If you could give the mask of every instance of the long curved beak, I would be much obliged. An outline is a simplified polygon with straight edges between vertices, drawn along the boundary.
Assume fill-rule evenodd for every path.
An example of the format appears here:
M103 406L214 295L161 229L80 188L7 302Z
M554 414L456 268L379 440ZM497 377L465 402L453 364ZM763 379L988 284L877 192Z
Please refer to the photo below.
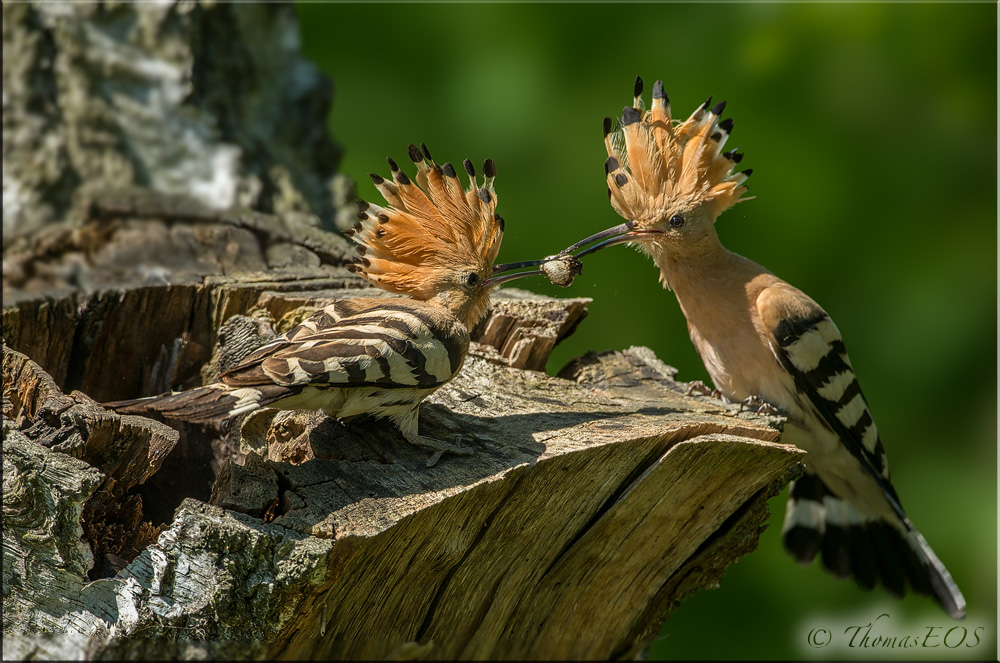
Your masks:
M619 244L637 241L654 236L663 234L662 231L650 229L646 230L636 230L634 222L627 222L597 233L578 242L560 252L560 256L568 254L582 247L589 247L574 256L578 259L605 248Z
M584 247L588 247L573 256L577 259L614 245L642 240L654 236L664 234L658 230L636 230L634 222L626 222L590 236L545 259L515 262L495 265L493 269L494 275L484 281L483 286L493 286L522 278L544 274L538 267L548 262L569 255L574 251ZM524 270L530 268L537 268L526 271L522 271L504 274L513 270Z
M634 222L628 222L612 227L577 242L561 251L558 255L566 255L580 248L597 241L620 236L633 230L634 226Z
M494 275L484 280L483 286L493 286L522 278L544 274L540 269L536 269L528 271L523 271L507 274L502 273L513 270L522 270L532 267L537 267L544 264L545 260L532 260L494 265L493 270Z

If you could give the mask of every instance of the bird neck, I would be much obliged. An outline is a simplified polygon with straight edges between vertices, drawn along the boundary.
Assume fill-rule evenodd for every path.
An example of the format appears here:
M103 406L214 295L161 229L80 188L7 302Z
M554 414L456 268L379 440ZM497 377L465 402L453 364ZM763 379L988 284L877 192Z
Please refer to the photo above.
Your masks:
M442 290L435 296L428 300L428 303L436 306L446 311L462 322L470 330L484 315L489 303L488 292L481 295L470 296L455 290Z
M758 281L757 276L771 273L752 261L726 249L714 232L696 246L684 247L680 249L654 251L653 258L661 272L661 281L674 292L689 323L697 326L701 315L714 315L713 311L727 310L726 305L742 305L747 298L752 296L753 283Z
M723 247L714 231L695 242L687 242L680 244L669 242L660 242L653 244L651 253L654 261L661 271L661 280L665 286L677 293L685 292L696 285L697 281L714 272L715 267L725 267L731 253Z

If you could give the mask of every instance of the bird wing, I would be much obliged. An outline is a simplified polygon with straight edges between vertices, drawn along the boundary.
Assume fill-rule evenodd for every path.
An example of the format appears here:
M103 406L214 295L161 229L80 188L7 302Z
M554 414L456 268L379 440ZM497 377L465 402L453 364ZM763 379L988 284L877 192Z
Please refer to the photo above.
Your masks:
M434 388L443 385L457 372L468 349L469 337L467 329L454 317L434 307L410 300L383 299L370 307L360 300L345 300L348 304L337 303L322 309L298 326L277 339L266 344L220 376L220 381L230 387L256 387L275 384L291 388L304 385L347 387L374 386L389 388Z
M870 588L880 581L891 594L902 598L907 580L916 593L933 597L954 619L964 618L965 600L950 574L906 516L890 480L884 450L866 402L854 374L841 335L829 316L810 298L785 283L764 289L755 301L773 354L794 380L796 391L806 396L825 423L837 435L845 450L857 459L862 468L873 477L900 520L895 523L862 515L855 505L829 488L812 467L793 483L783 533L785 549L802 563L808 563L821 551L824 566L840 578L853 575L861 587Z
M903 515L898 496L890 483L886 456L867 403L854 373L839 330L823 309L802 292L784 284L776 284L763 290L755 301L771 351L781 365L793 378L797 392L807 397L828 427L836 433L844 446L875 479L893 504L893 508Z

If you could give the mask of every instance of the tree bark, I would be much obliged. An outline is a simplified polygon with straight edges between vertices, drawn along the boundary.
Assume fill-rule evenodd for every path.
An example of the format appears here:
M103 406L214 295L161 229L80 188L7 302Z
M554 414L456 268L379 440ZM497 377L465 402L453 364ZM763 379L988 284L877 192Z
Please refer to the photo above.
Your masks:
M494 345L477 345L458 377L424 404L422 431L445 439L458 432L476 455L425 468L426 450L410 447L391 426L364 420L344 425L317 413L263 413L226 432L185 425L179 433L151 419L108 413L79 390L66 396L39 365L4 347L5 434L5 632L15 638L12 654L61 658L85 643L90 657L204 656L270 658L616 658L639 652L681 598L696 589L717 584L726 565L753 548L768 514L765 500L782 489L800 452L775 442L779 433L762 418L709 399L686 396L670 370L643 347L580 358L555 377L516 367ZM11 345L45 334L41 307L79 313L66 324L78 342L49 367L99 392L109 365L141 365L138 350L123 364L110 355L123 347L104 338L133 324L134 313L155 297L159 321L195 321L191 327L156 330L205 347L191 303L211 301L220 321L238 306L262 305L255 319L300 319L295 305L357 294L358 290L301 290L331 284L317 273L293 281L221 278L190 286L125 289L90 295L86 306L36 298L4 312L23 336L6 336ZM522 296L504 300L482 329L529 328L546 344L571 316L541 328L555 310L580 311L582 302ZM541 356L509 340L515 332L493 342L518 349L514 357ZM54 642L28 634L40 632L61 634ZM163 361L167 346L144 359Z
M189 3L174 5L4 5L4 32L3 617L5 658L71 659L218 658L366 658L433 659L631 658L642 653L678 601L700 588L716 586L728 564L753 549L768 517L767 503L796 471L800 451L777 443L781 421L686 393L672 370L643 347L580 357L554 377L543 372L552 348L585 318L588 299L549 299L521 291L501 291L486 319L473 331L474 347L459 375L422 405L421 432L443 439L459 437L472 456L446 456L429 469L426 450L408 445L391 425L363 417L341 423L318 413L262 411L228 426L185 425L108 412L98 403L203 384L254 348L336 298L380 294L346 270L348 243L332 229L349 217L350 181L333 173L339 151L325 132L294 128L324 126L330 87L298 56L291 8ZM207 198L199 174L207 163L228 178Z
M188 195L215 210L238 206L271 213L299 212L318 215L325 229L351 224L353 183L336 171L342 151L325 129L333 94L332 83L301 55L296 12L290 3L237 4L208 2L141 3L98 2L94 3L4 3L3 8L3 243L5 248L51 224L67 222L79 197L125 186L139 186L163 193Z

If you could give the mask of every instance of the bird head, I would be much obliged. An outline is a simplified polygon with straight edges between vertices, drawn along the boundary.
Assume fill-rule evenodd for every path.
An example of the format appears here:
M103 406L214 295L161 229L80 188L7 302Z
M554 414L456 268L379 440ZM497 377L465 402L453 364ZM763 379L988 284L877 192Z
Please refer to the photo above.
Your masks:
M359 223L347 234L355 241L358 254L350 268L376 286L442 307L471 327L485 314L491 291L501 283L522 275L498 275L492 265L499 252L504 230L504 220L495 213L497 199L493 184L496 173L496 164L489 158L483 164L484 179L481 187L471 160L463 161L469 184L463 188L455 168L449 163L437 165L424 144L419 148L409 145L409 156L418 169L412 181L391 158L387 159L391 172L389 180L373 173L369 175L388 204L384 207L359 200Z
M633 241L644 251L670 259L679 255L695 253L715 237L714 222L721 213L744 198L746 180L752 171L732 172L743 156L735 151L722 151L734 125L731 119L719 120L726 102L711 105L711 97L683 122L675 122L671 116L669 101L661 80L654 83L651 109L645 110L642 98L642 78L636 77L633 104L624 108L618 123L606 117L603 126L607 157L605 167L610 203L627 222L573 245L579 246L601 239L604 246Z

